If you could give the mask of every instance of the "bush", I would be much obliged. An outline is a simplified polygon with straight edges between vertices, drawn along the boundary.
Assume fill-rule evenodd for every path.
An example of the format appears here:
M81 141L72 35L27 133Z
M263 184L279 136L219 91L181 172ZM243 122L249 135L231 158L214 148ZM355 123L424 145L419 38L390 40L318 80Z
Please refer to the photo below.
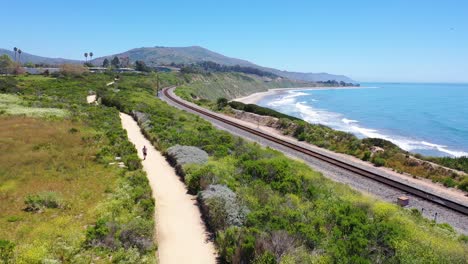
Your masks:
M186 176L182 166L186 164L205 164L208 160L208 154L204 151L196 147L190 146L184 146L176 145L166 150L166 154L167 159L171 165L175 167L177 174L183 177Z
M64 64L60 66L60 73L66 76L79 76L83 74L88 71L84 66L75 64Z
M443 185L447 187L455 187L457 185L455 181L451 178L449 177L445 177L442 181Z
M63 207L63 203L62 200L58 194L54 192L43 192L38 194L32 195L28 195L25 199L26 208L24 209L27 211L38 211L44 208L59 208Z
M218 98L217 101L217 106L218 110L220 110L227 106L228 104L228 100L225 98Z
M461 190L468 192L468 177L466 178L462 181L459 183L457 187Z
M363 156L362 159L364 161L369 161L371 159L372 153L370 151L366 151Z
M8 55L5 54L0 56L0 74L9 74L13 73L14 70L16 65L15 64Z
M245 218L248 213L248 209L244 206L240 205L236 195L232 190L225 186L221 185L210 185L207 189L201 192L198 197L201 205L203 215L204 215L208 222L210 229L214 231L223 230L231 226L242 226L244 222Z
M216 238L216 242L218 245L220 256L222 263L252 263L255 256L255 237L251 234L255 231L249 229L236 227L234 226L222 231L218 232L218 236Z
M216 174L216 167L209 165L202 166L196 165L191 165L187 166L183 166L186 173L185 182L187 186L190 193L195 195L201 190L207 189L209 185L215 184L219 182L219 178Z
M131 264L138 263L145 264L156 263L156 261L151 257L146 256L141 254L140 253L137 248L131 248L127 249L120 249L114 254L112 259L112 263L127 264Z
M386 162L385 159L378 157L374 157L376 158L372 159L372 163L377 167L385 166Z
M208 154L204 151L196 147L190 146L185 146L175 145L167 150L167 154L172 160L174 162L178 165L193 164L203 164L207 162L208 160Z
M0 78L0 92L5 93L15 93L19 92L19 88L17 87L18 83L18 82L14 77L8 76L6 77L4 77Z
M152 237L153 231L153 226L152 222L147 220L136 218L131 221L127 224L122 227L120 232L119 239L125 249L136 248L143 253L148 251L153 248L153 235Z
M101 247L110 249L114 249L118 248L118 242L119 242L116 238L116 234L119 228L117 224L112 222L107 221L102 218L97 221L95 225L88 227L86 234L86 238L85 243L88 247Z
M129 170L133 171L139 169L143 168L142 167L140 160L140 159L136 153L132 154L123 156L123 161L128 168Z
M15 244L7 240L1 240L0 238L0 262L3 263L7 264L10 263L14 263L13 256L14 256L14 252Z

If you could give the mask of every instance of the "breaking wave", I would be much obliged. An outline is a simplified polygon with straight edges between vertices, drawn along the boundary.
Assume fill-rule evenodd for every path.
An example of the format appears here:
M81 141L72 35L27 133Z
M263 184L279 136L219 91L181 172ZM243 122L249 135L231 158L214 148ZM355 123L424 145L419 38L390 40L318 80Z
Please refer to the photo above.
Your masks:
M361 126L359 121L346 118L343 114L331 112L326 110L314 108L314 107L303 101L298 101L299 97L310 94L297 91L289 91L274 98L266 103L266 106L287 114L296 116L310 123L317 124L322 124L335 129L351 133L361 138L380 138L390 141L407 151L414 151L418 150L435 151L457 157L468 156L468 152L450 149L446 146L425 141L397 135L392 135L376 129L368 128Z

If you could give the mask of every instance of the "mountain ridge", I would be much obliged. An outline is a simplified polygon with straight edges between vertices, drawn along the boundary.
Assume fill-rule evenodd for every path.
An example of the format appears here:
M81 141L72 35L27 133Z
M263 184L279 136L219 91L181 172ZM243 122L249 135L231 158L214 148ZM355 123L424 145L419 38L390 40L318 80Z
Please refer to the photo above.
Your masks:
M81 61L77 60L68 59L62 58L53 58L40 56L31 54L23 51L21 54L21 61L22 63L26 63L30 62L34 64L53 64L51 65L58 64L71 63L75 64L77 63L81 63ZM1 48L0 49L0 55L7 55L14 59L14 51Z
M226 56L199 46L177 47L168 47L157 46L153 47L143 47L131 49L120 53L99 57L89 61L96 65L101 65L105 58L110 60L114 57L128 57L131 62L138 60L144 61L147 65L152 66L168 65L172 63L179 64L189 64L207 61L211 61L222 65L233 66L237 65L256 68L265 71L270 72L282 77L294 80L313 82L333 80L342 81L349 83L355 83L357 82L344 75L339 75L326 73L296 72L286 71L258 65L246 60ZM59 58L49 58L34 55L22 52L22 61L26 62L51 64L74 63L82 63L82 61ZM15 52L4 49L0 49L0 55L6 54L13 58Z

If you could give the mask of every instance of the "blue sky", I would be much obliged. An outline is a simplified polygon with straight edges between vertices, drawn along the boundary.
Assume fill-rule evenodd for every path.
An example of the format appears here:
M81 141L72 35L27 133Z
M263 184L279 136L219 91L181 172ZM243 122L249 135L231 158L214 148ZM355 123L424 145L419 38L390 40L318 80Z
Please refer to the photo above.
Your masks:
M361 81L468 82L468 0L395 0L387 1L353 0L329 0L317 1L309 0L269 1L247 0L225 1L135 0L93 1L89 0L73 1L47 1L23 0L20 7L16 1L0 0L2 33L0 37L0 48L11 48L16 46L29 53L45 56L81 59L84 52L92 51L96 57L124 51L135 47L152 46L182 46L199 45L228 56L245 59L264 66L294 71L344 74Z

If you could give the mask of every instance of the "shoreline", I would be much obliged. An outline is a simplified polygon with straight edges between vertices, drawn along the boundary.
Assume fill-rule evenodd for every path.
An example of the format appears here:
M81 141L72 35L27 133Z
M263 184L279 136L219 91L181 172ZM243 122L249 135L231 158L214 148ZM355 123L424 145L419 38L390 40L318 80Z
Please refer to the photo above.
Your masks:
M254 93L246 96L233 99L231 100L233 101L237 101L246 104L255 104L267 96L279 94L286 91L313 90L336 90L353 89L357 89L376 88L374 87L366 87L354 86L350 86L348 87L307 87L285 88L276 88L268 89L267 91Z
M384 139L390 141L404 150L414 154L420 154L426 156L459 158L468 155L465 151L447 148L445 145L433 143L428 143L422 140L415 142L420 148L407 149L404 144L403 144L391 135L383 135L373 136L360 132L339 129L331 127L335 130L351 133L358 137L372 137ZM269 96L280 95L287 96L286 92L289 91L298 91L297 92L309 90L340 90L363 89L374 89L379 87L371 86L351 86L347 87L310 87L288 88L277 88L269 89L266 91L254 93L247 96L237 98L230 100L248 104L258 104L262 100ZM424 150L435 151L438 153L425 154ZM327 124L319 122L322 124L327 125Z

